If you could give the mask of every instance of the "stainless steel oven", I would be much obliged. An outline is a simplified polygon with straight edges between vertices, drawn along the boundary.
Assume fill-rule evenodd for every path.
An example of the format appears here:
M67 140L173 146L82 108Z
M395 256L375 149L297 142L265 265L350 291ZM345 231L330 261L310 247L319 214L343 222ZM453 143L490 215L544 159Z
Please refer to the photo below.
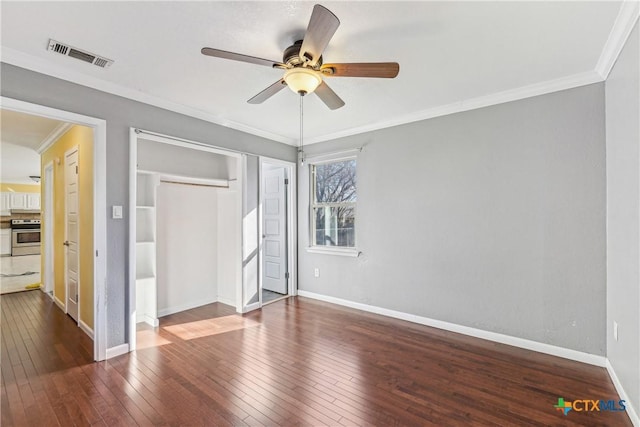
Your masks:
M35 255L41 253L41 239L40 220L11 220L12 237L11 256L28 255Z

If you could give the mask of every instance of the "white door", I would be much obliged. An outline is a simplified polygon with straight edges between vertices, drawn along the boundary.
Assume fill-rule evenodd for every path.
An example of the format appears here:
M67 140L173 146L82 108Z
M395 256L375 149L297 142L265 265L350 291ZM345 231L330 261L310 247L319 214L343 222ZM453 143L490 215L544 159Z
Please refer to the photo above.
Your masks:
M67 312L73 319L78 320L78 316L79 272L78 234L79 229L78 222L79 217L78 212L78 152L77 147L66 153L65 160L65 186L66 208L66 224L65 253L67 304Z
M287 270L286 227L285 169L281 167L276 169L263 168L262 184L263 200L262 210L263 224L263 237L262 288L268 290L287 295L287 280L286 276Z

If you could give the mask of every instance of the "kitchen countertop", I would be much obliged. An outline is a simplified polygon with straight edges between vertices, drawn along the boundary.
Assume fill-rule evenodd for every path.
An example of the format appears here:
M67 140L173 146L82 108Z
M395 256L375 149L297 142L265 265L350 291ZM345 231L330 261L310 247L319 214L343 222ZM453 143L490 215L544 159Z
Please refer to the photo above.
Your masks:
M9 229L11 224L11 219L41 219L41 215L38 213L30 213L16 214L18 213L7 216L0 216L0 229Z

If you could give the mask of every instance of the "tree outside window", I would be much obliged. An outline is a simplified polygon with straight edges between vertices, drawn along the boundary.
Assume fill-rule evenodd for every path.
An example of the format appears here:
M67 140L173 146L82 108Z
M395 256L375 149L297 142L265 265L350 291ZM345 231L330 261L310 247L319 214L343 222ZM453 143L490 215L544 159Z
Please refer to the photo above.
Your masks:
M311 171L313 188L312 213L312 230L313 246L330 246L351 248L355 247L355 213L357 197L356 186L356 159L350 159L312 165Z

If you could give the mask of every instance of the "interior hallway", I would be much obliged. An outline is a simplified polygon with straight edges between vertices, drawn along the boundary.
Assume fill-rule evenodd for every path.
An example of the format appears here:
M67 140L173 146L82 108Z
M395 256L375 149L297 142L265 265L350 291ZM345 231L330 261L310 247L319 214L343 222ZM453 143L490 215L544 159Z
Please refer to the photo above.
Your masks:
M554 409L558 397L619 400L605 369L298 297L274 303L248 315L237 316L230 307L217 303L162 318L157 332L148 328L150 346L105 362L92 363L92 341L40 291L10 294L2 297L2 366L1 422L3 426L76 425L252 425L587 425L631 426L626 414L618 412L572 412L566 417Z

